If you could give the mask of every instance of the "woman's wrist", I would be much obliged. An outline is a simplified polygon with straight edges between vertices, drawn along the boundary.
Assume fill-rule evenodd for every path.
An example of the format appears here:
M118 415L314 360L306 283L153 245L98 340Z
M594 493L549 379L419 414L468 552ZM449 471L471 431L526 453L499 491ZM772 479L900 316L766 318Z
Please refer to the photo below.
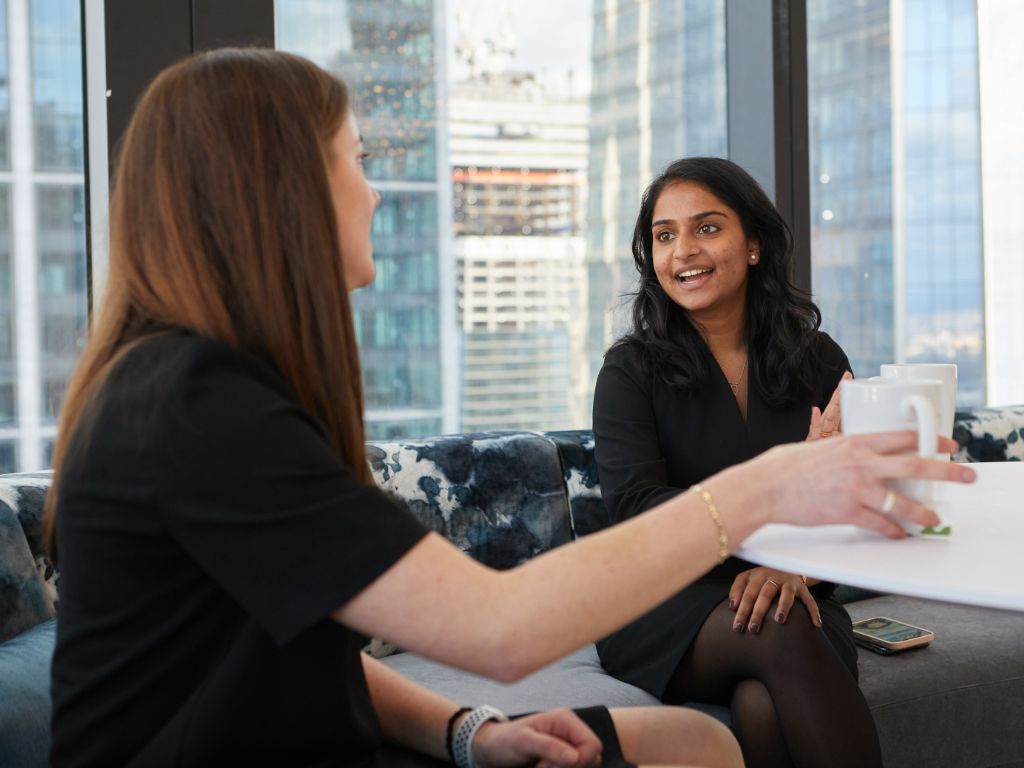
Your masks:
M768 487L758 478L759 471L756 466L738 465L724 470L700 485L711 495L726 535L730 553L738 548L747 537L771 520L772 499L764 492Z

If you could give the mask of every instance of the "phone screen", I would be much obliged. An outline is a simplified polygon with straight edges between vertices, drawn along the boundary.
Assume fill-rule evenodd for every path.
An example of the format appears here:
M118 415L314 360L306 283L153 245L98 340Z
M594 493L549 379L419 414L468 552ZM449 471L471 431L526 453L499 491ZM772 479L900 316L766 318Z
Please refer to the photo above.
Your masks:
M929 635L932 632L883 618L872 618L853 623L854 631L869 635L884 641L893 643Z

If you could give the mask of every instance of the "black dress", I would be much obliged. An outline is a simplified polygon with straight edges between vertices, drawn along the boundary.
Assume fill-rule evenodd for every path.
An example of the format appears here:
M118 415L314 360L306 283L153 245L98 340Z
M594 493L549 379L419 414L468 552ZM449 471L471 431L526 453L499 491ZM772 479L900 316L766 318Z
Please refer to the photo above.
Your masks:
M812 406L825 407L850 362L839 346L827 335L819 332L814 343L820 377L812 397L785 409L773 409L763 401L752 381L748 387L746 423L720 367L705 346L710 381L701 391L689 394L672 388L644 368L638 344L622 343L609 350L597 380L593 416L596 457L603 499L613 522L620 522L653 507L723 469L745 461L778 444L806 439ZM629 626L598 642L598 653L608 672L661 698L671 677L711 610L726 598L735 576L755 565L736 558L731 558ZM829 599L834 585L822 583L811 589L820 606L825 633L848 668L856 676L856 651L847 614L839 604Z
M382 737L359 659L366 638L326 618L386 570L426 534L425 528L373 487L363 486L332 449L321 423L307 414L273 366L225 345L193 335L172 332L138 344L118 362L81 419L68 449L59 482L57 511L61 601L52 683L54 707L52 753L53 766L373 765Z

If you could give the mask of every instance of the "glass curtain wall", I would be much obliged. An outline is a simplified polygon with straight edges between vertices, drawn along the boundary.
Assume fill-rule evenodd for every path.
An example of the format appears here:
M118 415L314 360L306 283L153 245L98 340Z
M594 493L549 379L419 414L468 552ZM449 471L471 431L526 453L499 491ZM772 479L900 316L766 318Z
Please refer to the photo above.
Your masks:
M355 107L372 154L367 173L384 197L373 228L378 281L354 295L371 437L412 437L453 430L589 428L593 382L605 350L624 329L622 310L635 281L629 241L642 189L671 159L688 154L726 155L725 0L570 0L566 2L474 0L277 0L277 46L305 55L343 76L356 92Z
M880 363L948 361L958 363L960 402L968 406L986 403L986 347L980 121L978 9L974 0L808 0L808 43L813 289L824 316L824 327L845 348L858 376L877 376Z
M276 46L308 57L347 81L367 152L366 173L383 197L372 232L378 276L374 284L355 293L353 301L364 374L367 437L373 439L441 433L444 423L442 382L452 378L442 373L440 255L448 222L440 223L438 201L451 193L446 179L438 174L438 85L444 77L436 32L444 8L441 0L278 0L275 6Z
M87 313L84 190L83 89L80 4L77 0L6 0L0 3L0 272L0 471L32 471L50 466L56 421L65 388L84 342L87 325Z

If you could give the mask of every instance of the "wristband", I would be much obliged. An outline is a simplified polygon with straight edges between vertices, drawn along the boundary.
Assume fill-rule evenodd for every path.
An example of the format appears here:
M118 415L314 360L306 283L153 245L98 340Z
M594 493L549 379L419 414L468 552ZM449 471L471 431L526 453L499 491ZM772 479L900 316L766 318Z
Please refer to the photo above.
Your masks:
M455 733L452 744L452 751L456 765L460 768L476 768L472 756L472 744L478 730L485 723L491 720L499 722L508 722L509 718L505 713L494 707L487 705L483 705L471 710L459 726Z
M460 707L448 720L446 729L445 748L448 755L452 763L456 762L452 744L453 738L453 731L455 723L461 715L471 711L470 707Z

